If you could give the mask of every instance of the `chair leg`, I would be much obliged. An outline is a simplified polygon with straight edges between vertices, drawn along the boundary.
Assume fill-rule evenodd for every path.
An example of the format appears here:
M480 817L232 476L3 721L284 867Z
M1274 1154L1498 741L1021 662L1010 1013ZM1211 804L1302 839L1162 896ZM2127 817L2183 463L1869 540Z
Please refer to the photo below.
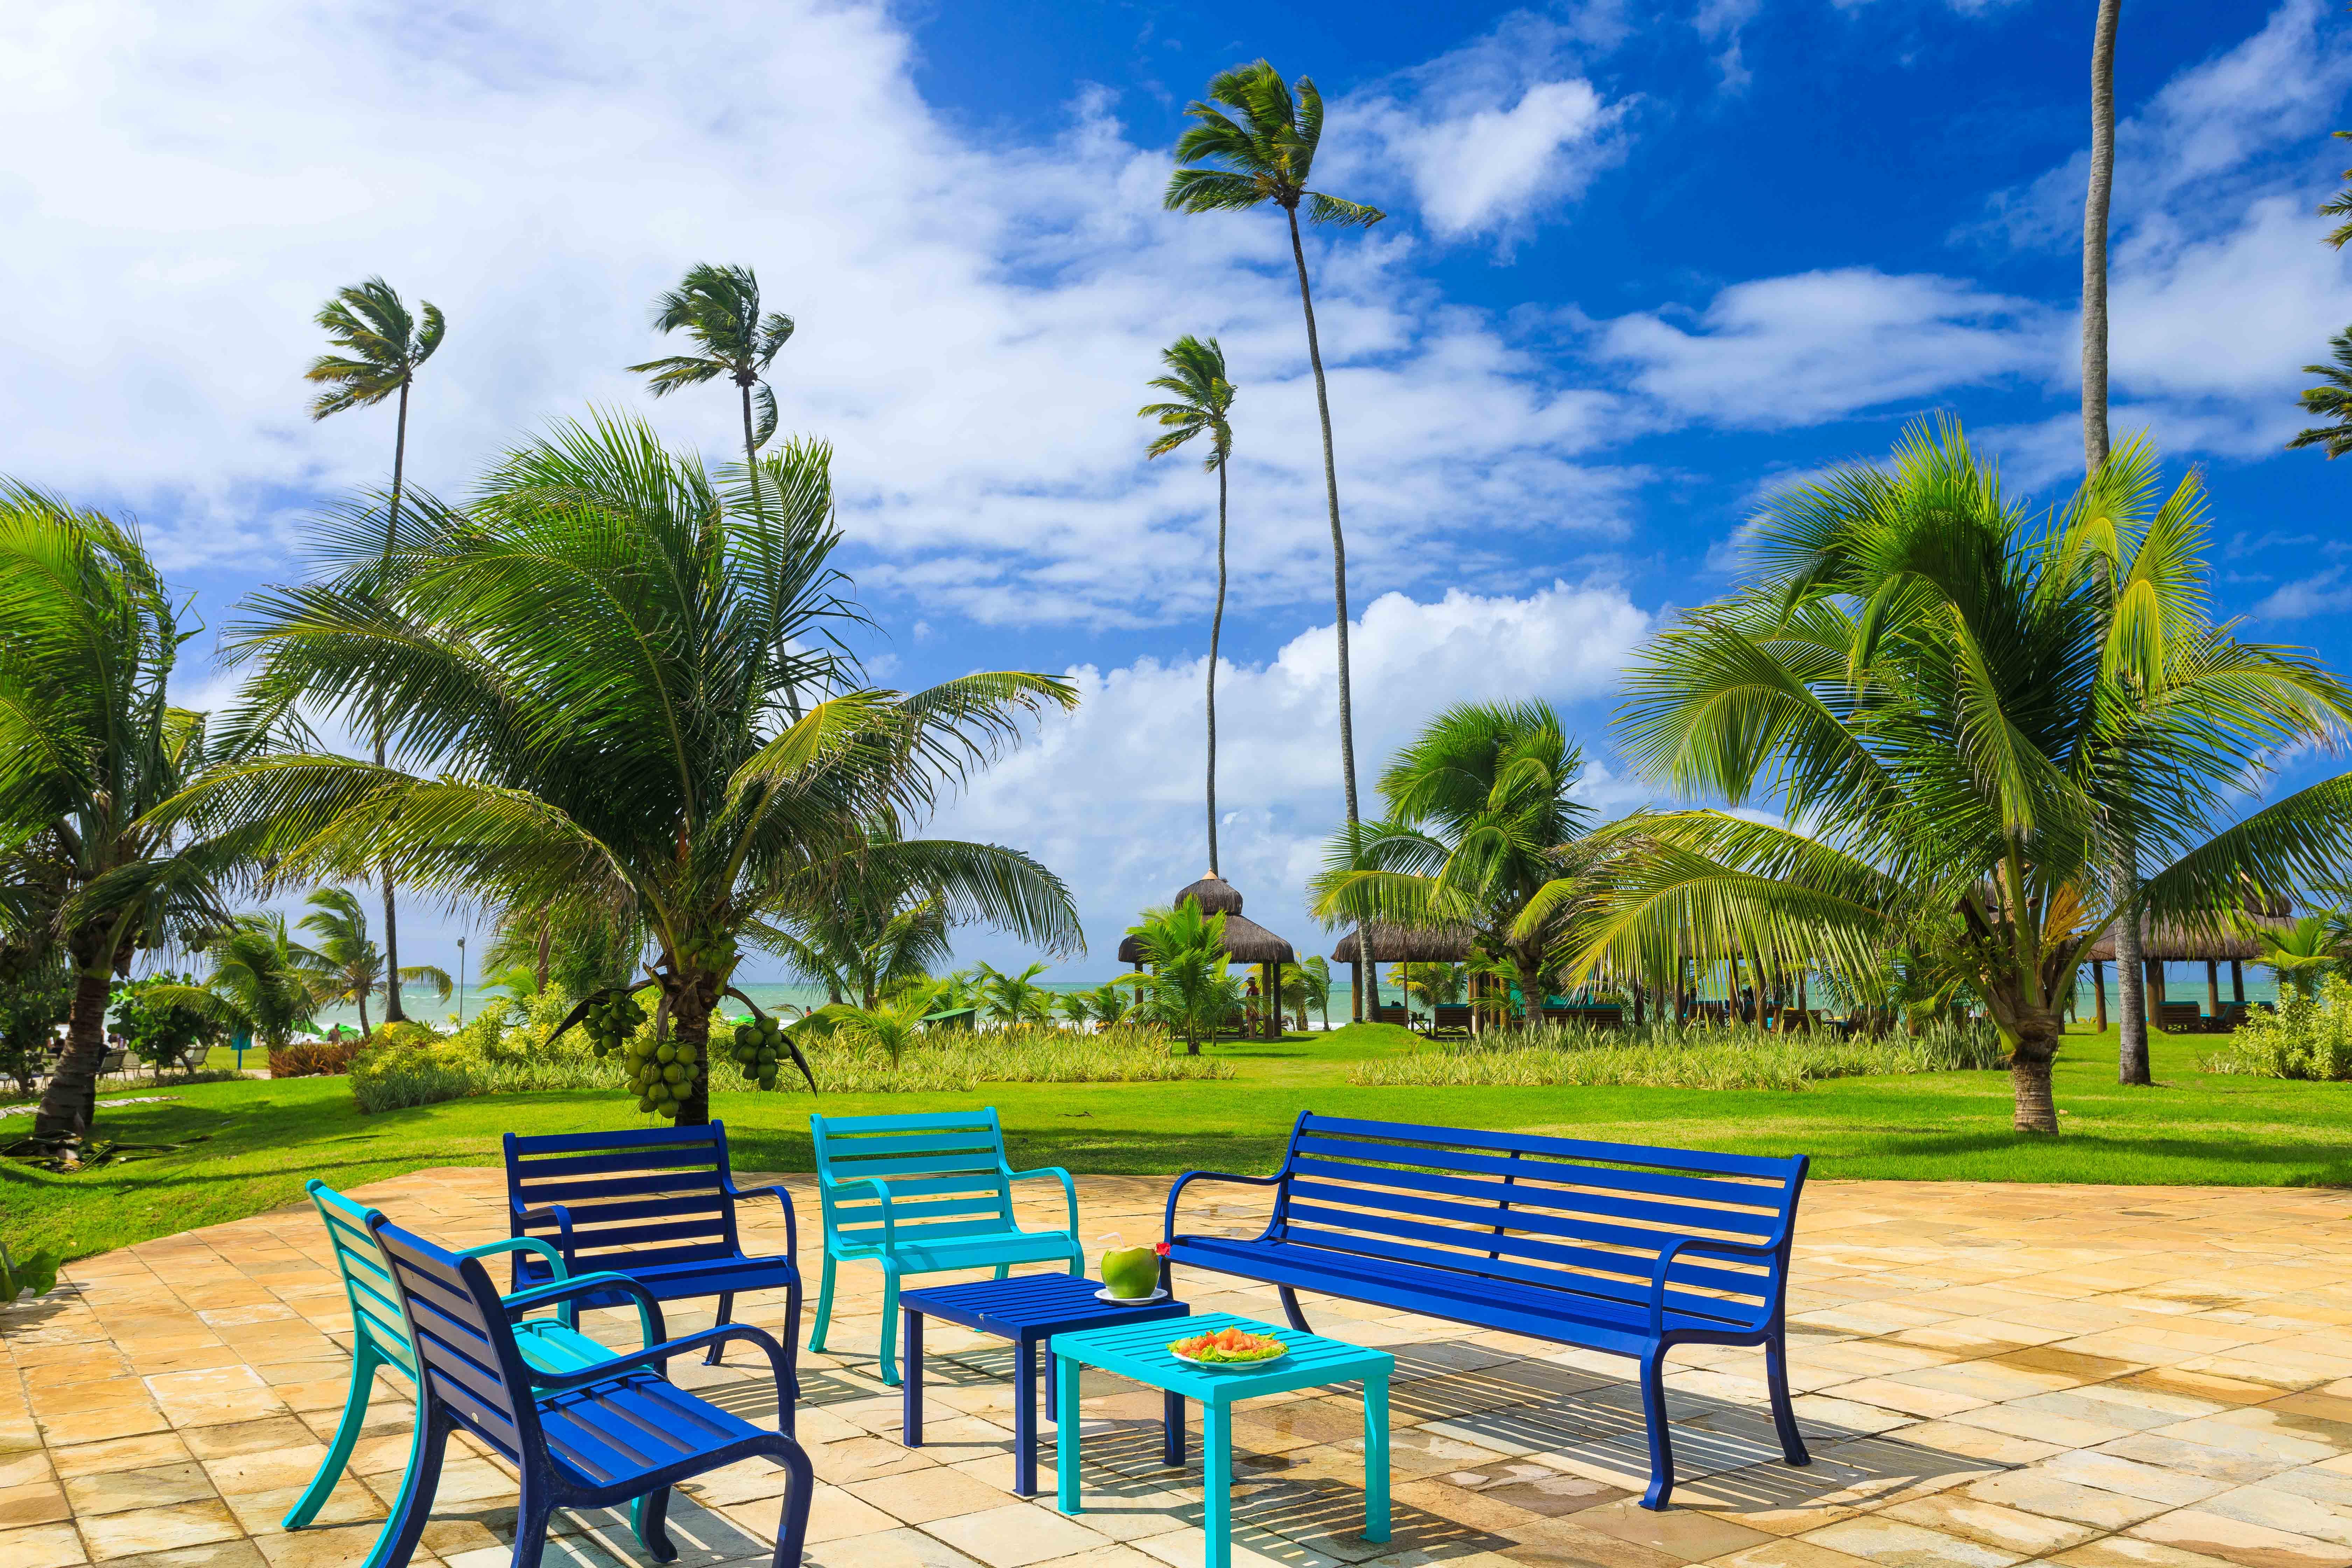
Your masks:
M997 1281L1002 1281L1009 1278L1011 1265L999 1263L995 1268L993 1279Z
M898 1270L894 1264L884 1261L885 1282L878 1356L880 1378L886 1386L897 1387L900 1380L895 1354L895 1339L898 1331Z
M362 1333L354 1351L351 1383L344 1409L328 1453L313 1480L283 1520L282 1528L289 1531L306 1527L323 1505L346 1468L365 1421L370 1394L376 1371L384 1363L371 1341ZM409 1470L413 1473L415 1457L412 1451Z
M551 1520L552 1503L541 1488L534 1486L526 1471L519 1501L511 1568L540 1568Z
M639 1496L632 1503L632 1522L635 1533L656 1563L669 1563L677 1556L677 1550L666 1530L667 1511L672 1489L665 1485Z
M1787 1463L1798 1467L1810 1466L1811 1460L1793 1412L1788 1380L1785 1339L1777 1333L1765 1347L1769 1387L1776 1430Z
M1086 1261L1083 1247L1074 1247L1070 1259L1069 1272L1072 1277L1082 1278L1086 1277Z
M723 1292L719 1295L714 1327L722 1326L731 1321L731 1311L733 1298L732 1292ZM719 1365L726 1345L722 1342L712 1344L708 1350L705 1360L705 1365Z
M404 1568L411 1562L429 1517L436 1491L451 1424L427 1399L420 1397L417 1437L406 1476L392 1518L370 1555L367 1568Z
M1673 1458L1662 1379L1665 1350L1662 1344L1648 1351L1641 1360L1641 1383L1652 1474L1641 1505L1651 1510L1664 1510L1674 1484Z
M829 1330L835 1279L835 1258L828 1252L823 1260L820 1288L812 1332L808 1346L810 1351L822 1353L825 1349L825 1341Z
M782 1342L787 1373L780 1396L781 1402L778 1415L779 1430L787 1436L794 1436L796 1405L802 1394L797 1373L798 1342L803 1307L803 1289L796 1274L787 1285L788 1304L786 1331Z
M1295 1292L1289 1286L1278 1287L1278 1295L1288 1321L1296 1331L1304 1333L1312 1331L1301 1310Z
M800 1568L814 1488L814 1478L810 1460L796 1441L784 1444L773 1456L782 1463L788 1473L789 1489L782 1501L772 1568Z

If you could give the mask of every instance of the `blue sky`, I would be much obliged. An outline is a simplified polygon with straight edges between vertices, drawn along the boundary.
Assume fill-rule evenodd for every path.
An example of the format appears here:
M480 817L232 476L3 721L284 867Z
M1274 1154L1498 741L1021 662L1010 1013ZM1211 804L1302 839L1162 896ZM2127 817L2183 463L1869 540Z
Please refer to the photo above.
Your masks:
M1179 219L1157 208L1182 106L1218 68L1263 55L1330 100L1322 183L1392 214L1372 231L1318 237L1313 253L1349 525L1361 774L1443 701L1537 694L1564 706L1594 758L1588 795L1611 812L1649 798L1615 763L1606 728L1618 669L1657 619L1728 585L1741 521L1773 485L1887 448L1908 418L1956 413L2022 491L2054 498L2079 464L2075 337L2088 0L1711 0L1549 5L581 4L556 10L249 0L197 9L96 0L0 16L0 186L17 222L0 269L19 309L0 333L0 471L134 513L213 625L252 585L299 573L304 518L341 488L382 481L388 413L308 423L299 377L325 293L375 270L450 313L450 340L418 388L411 473L451 492L503 441L595 404L640 410L681 444L727 440L725 398L649 403L619 367L658 352L642 323L651 296L699 258L748 262L801 331L775 367L784 426L835 440L852 567L881 626L875 668L897 684L1006 664L1077 673L1087 700L948 812L939 828L1030 847L1073 883L1096 951L1058 973L1098 975L1127 917L1201 871L1198 742L1213 486L1190 460L1144 464L1137 406L1159 347L1185 331L1220 334L1236 368L1235 585L1221 687L1226 867L1263 920L1307 945L1298 891L1338 812L1328 572L1311 397L1286 246L1271 215ZM2116 421L2210 478L2221 607L2352 664L2338 469L2289 452L2300 370L2352 316L2345 261L2320 244L2352 79L2352 19L2317 0L2127 8L2121 35L2115 300ZM404 955L448 963L460 917L420 910ZM194 668L189 696L216 700L224 684Z

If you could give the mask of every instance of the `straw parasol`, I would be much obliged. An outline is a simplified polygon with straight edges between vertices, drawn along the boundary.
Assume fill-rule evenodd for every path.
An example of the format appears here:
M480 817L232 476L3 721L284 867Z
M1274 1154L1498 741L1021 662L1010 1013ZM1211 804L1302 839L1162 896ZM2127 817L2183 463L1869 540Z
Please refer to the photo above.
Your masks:
M1363 962L1360 938L1369 937L1372 963L1422 962L1459 963L1470 956L1474 938L1468 927L1413 928L1372 923L1342 938L1330 955L1332 962L1353 963Z

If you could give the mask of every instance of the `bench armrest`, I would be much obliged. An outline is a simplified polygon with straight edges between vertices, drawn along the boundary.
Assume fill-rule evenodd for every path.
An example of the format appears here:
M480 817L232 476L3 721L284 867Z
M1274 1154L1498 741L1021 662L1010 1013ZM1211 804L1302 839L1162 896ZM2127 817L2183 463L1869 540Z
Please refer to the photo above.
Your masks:
M478 1258L504 1253L533 1253L541 1256L552 1274L551 1282L562 1282L570 1277L570 1270L566 1259L549 1243L538 1237L516 1237L462 1249L455 1255L462 1258Z
M1171 1186L1166 1206L1163 1240L1171 1245L1175 1237L1173 1226L1179 1197L1184 1187L1196 1179L1202 1179L1259 1186L1278 1185L1286 1178L1286 1169L1270 1177L1253 1177L1227 1173L1209 1171L1194 1171L1183 1173Z
M1065 1191L1068 1207L1068 1233L1075 1239L1078 1226L1078 1211L1074 1182L1066 1170L1057 1167L1045 1167L1024 1171L1008 1171L1005 1177L1008 1182L1048 1176L1057 1178Z
M740 1190L730 1180L722 1189L729 1198L739 1202L749 1198L770 1194L775 1196L782 1206L787 1227L786 1257L797 1263L797 1229L795 1210L789 1193L782 1184Z
M886 1253L894 1246L894 1224L891 1197L887 1185L877 1178L855 1178L841 1180L820 1174L820 1184L828 1193L841 1193L861 1188L871 1189L879 1200L883 1229L881 1245ZM828 1230L835 1229L833 1222L828 1218Z
M529 1369L533 1388L555 1394L608 1380L639 1367L660 1365L666 1377L667 1359L714 1344L733 1341L746 1341L760 1346L769 1357L776 1379L782 1412L791 1410L792 1381L782 1348L768 1332L748 1324L726 1324L617 1355L612 1359L561 1374Z
M644 1285L624 1273L606 1271L580 1276L508 1295L502 1299L510 1317L518 1317L534 1307L559 1303L563 1326L577 1329L577 1298L614 1289L633 1297L638 1310L641 1330L647 1345L660 1342L666 1330L657 1300Z
M1777 1257L1783 1242L1780 1237L1756 1244L1688 1237L1677 1237L1671 1240L1661 1251L1653 1272L1650 1308L1650 1333L1654 1338L1663 1333L1665 1294L1669 1267L1677 1256L1686 1250L1735 1258L1750 1258L1769 1260ZM1762 1318L1770 1318L1784 1283L1782 1272L1775 1268L1767 1273Z

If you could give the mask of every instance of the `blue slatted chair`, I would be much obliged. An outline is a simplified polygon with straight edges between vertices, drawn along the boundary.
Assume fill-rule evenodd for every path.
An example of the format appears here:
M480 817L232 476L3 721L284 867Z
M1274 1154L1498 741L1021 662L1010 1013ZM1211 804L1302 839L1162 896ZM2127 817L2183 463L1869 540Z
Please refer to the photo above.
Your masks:
M1652 1471L1643 1506L1663 1510L1673 1487L1673 1460L1663 1388L1664 1358L1678 1343L1762 1346L1777 1436L1789 1464L1810 1464L1791 1406L1786 1372L1784 1311L1794 1218L1809 1162L1318 1116L1300 1114L1282 1170L1270 1178L1188 1172L1171 1187L1166 1217L1167 1260L1275 1284L1293 1327L1307 1331L1296 1290L1318 1293L1626 1356L1638 1363ZM1177 1199L1195 1179L1240 1183L1276 1190L1271 1223L1256 1238L1178 1235Z
M713 1123L567 1135L503 1137L510 1227L515 1237L535 1236L551 1244L573 1272L607 1271L625 1275L658 1300L718 1295L717 1323L730 1322L737 1292L779 1287L788 1291L785 1345L797 1345L803 1296L793 1205L782 1186L739 1190L732 1178L724 1124ZM773 1195L782 1205L788 1234L783 1256L748 1257L740 1241L733 1205L746 1197ZM517 1289L546 1283L553 1277L537 1257L517 1255L512 1283ZM606 1290L565 1304L566 1321L573 1321L576 1308L614 1307L629 1298ZM708 1361L717 1365L723 1347L714 1342ZM789 1412L783 1430L793 1430Z
M324 1222L345 1287L353 1325L353 1364L346 1405L328 1453L314 1479L282 1521L287 1531L302 1530L316 1517L347 1467L364 1424L373 1382L379 1371L389 1368L415 1386L415 1360L391 1276L368 1225L381 1216L314 1178L305 1187ZM602 1363L614 1353L606 1346L553 1319L532 1319L515 1323L516 1339L525 1361L542 1370L563 1372ZM561 1257L545 1242L525 1238L484 1244L456 1255L463 1258L515 1251L534 1251L558 1281L569 1278ZM380 1568L392 1534L387 1524L366 1562L365 1568ZM650 1321L640 1314L646 1345L656 1342ZM412 1484L415 1470L414 1445L403 1492Z
M538 1568L554 1509L602 1509L630 1502L639 1539L658 1563L677 1555L665 1528L669 1489L676 1482L755 1456L772 1458L789 1473L773 1559L776 1568L797 1568L814 1484L809 1459L792 1436L764 1430L672 1384L665 1374L669 1359L737 1339L761 1348L773 1372L780 1418L792 1410L791 1369L785 1351L769 1334L748 1325L722 1325L562 1373L534 1369L521 1352L511 1318L536 1306L572 1304L605 1293L635 1300L656 1338L665 1331L656 1298L635 1281L611 1277L563 1280L502 1299L480 1261L450 1252L375 1215L369 1228L385 1260L421 1372L418 1443L408 1485L387 1531L386 1568L406 1568L429 1516L449 1437L462 1428L516 1468L521 1481L512 1563L516 1568Z
M1074 1184L1067 1172L1057 1167L1015 1172L1009 1167L996 1110L992 1106L977 1112L844 1118L811 1117L824 1233L824 1258L811 1349L821 1353L829 1327L836 1264L845 1261L876 1261L886 1277L878 1367L886 1385L899 1384L895 1354L899 1280L906 1274L990 1268L1003 1279L1015 1263L1066 1262L1072 1276L1086 1272ZM1059 1178L1067 1197L1069 1223L1066 1231L1024 1232L1013 1220L1011 1183L1045 1176Z

